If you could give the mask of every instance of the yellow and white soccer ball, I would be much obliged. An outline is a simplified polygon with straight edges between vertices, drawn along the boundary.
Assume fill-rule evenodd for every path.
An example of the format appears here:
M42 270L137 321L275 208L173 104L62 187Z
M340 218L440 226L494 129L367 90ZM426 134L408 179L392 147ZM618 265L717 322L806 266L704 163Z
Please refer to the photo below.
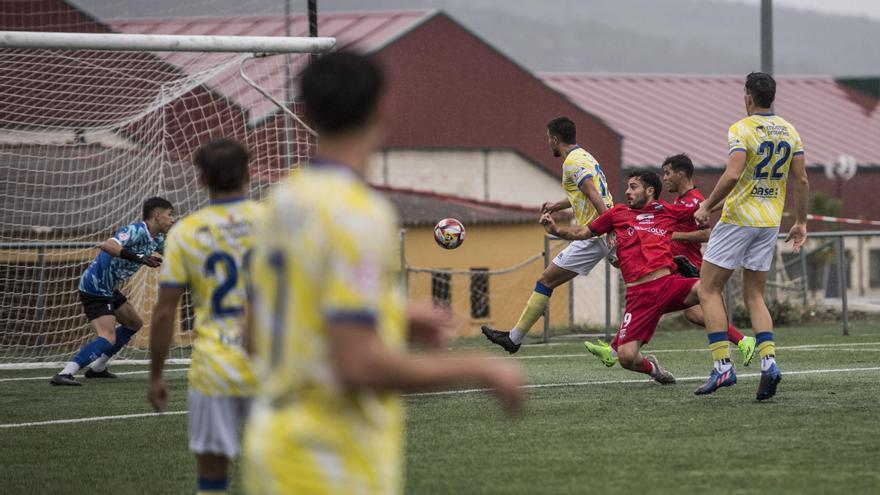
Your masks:
M434 239L440 246L446 249L454 249L458 247L464 242L465 236L465 229L462 223L456 219L452 218L446 218L439 221L434 228Z

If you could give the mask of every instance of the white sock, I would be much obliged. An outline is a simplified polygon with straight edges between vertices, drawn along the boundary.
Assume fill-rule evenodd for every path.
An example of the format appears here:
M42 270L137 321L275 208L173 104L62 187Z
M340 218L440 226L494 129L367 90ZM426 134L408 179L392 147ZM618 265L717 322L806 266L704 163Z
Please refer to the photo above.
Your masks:
M71 361L65 367L59 374L68 374L72 376L80 370L80 366L75 362Z
M723 360L715 361L714 368L720 373L724 373L733 368L733 363L729 360Z
M761 359L761 370L762 372L767 371L770 369L771 365L776 363L775 361L775 357L773 356L768 356Z
M102 354L102 355L92 362L89 367L94 371L99 373L105 370L108 364L111 357L106 354Z
M524 338L525 333L517 328L510 331L509 336L510 340L516 344L521 344Z
M610 352L610 355L615 358L619 357L617 351L612 348Z

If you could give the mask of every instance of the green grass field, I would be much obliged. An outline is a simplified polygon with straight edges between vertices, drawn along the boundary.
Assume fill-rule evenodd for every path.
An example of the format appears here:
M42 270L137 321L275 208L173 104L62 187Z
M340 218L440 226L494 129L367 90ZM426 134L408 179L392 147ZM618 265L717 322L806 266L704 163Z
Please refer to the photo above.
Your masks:
M579 341L561 339L551 345L527 345L516 356L526 369L530 384L528 405L518 418L507 417L488 395L477 391L407 397L407 494L533 493L876 493L880 488L880 430L877 411L880 393L880 321L857 321L848 337L841 337L839 324L777 330L778 355L784 376L777 398L765 403L754 402L758 367L738 367L739 384L708 397L694 397L691 391L706 378L711 364L703 332L687 331L659 333L648 347L679 380L678 385L662 387L619 368L607 369L584 351ZM87 381L79 388L51 388L46 381L55 370L0 371L0 475L3 493L56 493L171 494L194 493L194 460L186 448L186 415L130 417L147 412L145 366L116 366L114 372L127 372L116 381ZM179 368L167 374L173 396L169 411L185 410L185 373ZM461 346L477 347L501 358L502 351L471 339ZM93 421L41 424L28 423L89 418ZM233 477L233 493L242 493L237 469Z

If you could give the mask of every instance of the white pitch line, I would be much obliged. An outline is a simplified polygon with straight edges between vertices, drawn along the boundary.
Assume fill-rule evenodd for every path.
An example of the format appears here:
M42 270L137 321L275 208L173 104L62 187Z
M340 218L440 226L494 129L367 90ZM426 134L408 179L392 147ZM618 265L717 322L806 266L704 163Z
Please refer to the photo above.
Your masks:
M654 380L646 379L631 379L627 380L616 380L558 383L525 385L521 388L530 389L572 387L616 384L647 383L652 383ZM880 371L880 367L863 368L828 369L816 370L792 371L783 372L783 376L796 375L841 373L854 372ZM493 389L483 388L478 388L474 389L464 389L447 391L405 394L404 397L418 397L451 395L466 394L482 392L489 392ZM675 378L677 382L693 381L704 381L708 378L705 376L694 376L688 377ZM761 373L746 373L742 374L737 374L737 378L746 378L759 377Z
M509 357L511 356L493 356L488 359L519 359L517 360L536 359L567 358L591 357L591 355L586 351L582 353L570 354L555 354L545 355L523 356ZM704 352L708 353L708 349L678 350L655 350L645 349L644 354L665 353L694 352ZM835 348L834 352L880 352L880 348L869 349L857 348ZM807 349L792 348L776 347L776 349L784 349L788 351L801 352L820 352L824 350L820 348L805 348Z
M25 381L30 380L48 380L53 377L19 377L17 378L6 378L0 379L0 382ZM145 374L149 373L149 370L139 370L141 371L118 372L113 374L120 375L128 375ZM176 368L164 370L167 372L188 371L189 368Z
M170 411L162 413L148 413L108 416L68 419L21 423L0 424L0 428L12 428L36 426L56 425L61 424L69 424L100 421L135 418L150 417L187 414L187 411Z
M0 429L80 423L110 420L187 414L187 411L169 411L162 413L147 413L123 415L54 420L35 422L0 424ZM650 379L631 379L627 380L613 380L526 385L521 388L528 389L574 387L615 384L652 383ZM797 375L880 371L880 367L870 367L868 368L855 368L790 371L783 373L784 376ZM466 389L436 392L404 394L403 397L421 397L454 395L487 392L492 389L480 388L478 389ZM677 378L677 382L706 380L706 376L694 376L690 377ZM759 377L760 373L737 374L737 378L746 378Z

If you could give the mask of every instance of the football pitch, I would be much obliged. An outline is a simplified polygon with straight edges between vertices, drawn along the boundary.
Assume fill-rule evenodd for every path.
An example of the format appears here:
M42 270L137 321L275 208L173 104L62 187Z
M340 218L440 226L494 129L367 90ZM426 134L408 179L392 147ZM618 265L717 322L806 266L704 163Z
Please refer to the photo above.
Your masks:
M505 415L490 396L481 391L467 390L407 396L406 492L415 494L514 493L670 493L876 493L880 484L880 430L877 409L880 399L880 321L854 321L849 338L841 336L839 323L777 329L778 358L784 375L777 397L762 404L754 401L759 366L738 367L739 384L705 397L695 397L691 391L707 377L711 364L703 333L693 330L659 333L648 347L680 383L663 387L619 368L607 369L584 350L579 340L559 339L551 345L525 345L516 356L529 375L528 405L516 419ZM119 380L84 380L82 387L50 387L47 380L56 369L0 371L0 475L4 493L47 493L179 494L195 492L194 457L186 450L185 369L172 367L166 377L173 397L167 415L152 415L146 401L147 367L114 365ZM470 339L459 346L482 350L503 359L501 350ZM232 479L232 493L243 493L237 465Z

